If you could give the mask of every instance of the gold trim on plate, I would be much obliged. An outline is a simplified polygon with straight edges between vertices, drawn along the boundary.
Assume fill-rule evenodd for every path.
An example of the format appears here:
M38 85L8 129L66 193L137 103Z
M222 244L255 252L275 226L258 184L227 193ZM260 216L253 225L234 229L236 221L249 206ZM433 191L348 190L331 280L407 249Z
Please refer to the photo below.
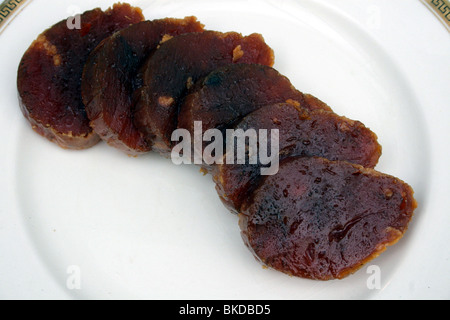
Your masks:
M438 18L444 25L447 29L449 32L450 30L450 1L448 0L421 0Z
M31 0L4 0L0 5L0 34L11 19L12 20L19 11L18 9ZM431 10L450 32L450 0L419 0L424 4Z
M16 14L20 11L19 8L23 7L23 5L29 0L4 0L0 5L0 33L8 23L9 21L13 19Z

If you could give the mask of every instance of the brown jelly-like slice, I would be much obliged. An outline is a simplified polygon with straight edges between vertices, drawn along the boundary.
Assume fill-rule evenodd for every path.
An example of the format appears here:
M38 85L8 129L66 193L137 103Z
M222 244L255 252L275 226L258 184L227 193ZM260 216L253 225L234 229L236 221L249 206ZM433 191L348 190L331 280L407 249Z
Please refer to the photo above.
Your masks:
M200 79L204 77L214 70L223 66L235 63L254 63L272 66L274 62L273 50L267 45L261 35L255 34L245 37L240 34L232 32L228 33L223 33L211 31L207 31L203 33L194 33L182 35L174 38L163 43L157 51L150 57L142 70L142 88L136 91L137 104L134 121L139 130L143 133L145 138L155 151L165 154L171 153L171 138L173 131L177 128L178 110L182 99L190 88Z
M22 111L32 125L34 130L64 148L73 149L84 149L96 144L100 139L91 129L82 99L80 87L83 69L87 58L92 50L104 39L119 30L144 19L141 10L126 4L117 4L104 12L99 9L85 12L80 16L81 22L80 26L69 24L67 20L63 20L41 34L31 45L22 58L18 72L18 88Z
M264 106L277 103L283 103L289 100L295 100L305 108L309 108L305 95L293 87L289 79L271 67L257 64L234 64L217 69L200 81L185 99L180 109L178 127L186 129L193 134L195 121L201 121L203 125L203 131L210 129L225 129L231 127L243 117ZM312 104L311 109L323 108ZM329 111L329 107L324 107Z
M348 162L332 161L321 158L298 158L292 157L282 162L279 173L264 179L251 197L246 202L240 216L242 235L247 245L259 260L269 267L293 276L321 280L341 279L355 272L369 261L377 257L389 246L394 244L402 238L417 206L411 187L398 179Z
M138 70L146 60L162 42L180 34L194 32L203 32L203 25L194 17L188 17L184 19L166 19L142 22L131 26L116 33L102 42L90 56L85 66L82 84L82 93L87 113L95 132L111 145L133 156L149 152L151 148L134 125L133 119L134 103L132 95L137 86L136 77Z
M280 160L291 156L320 157L330 160L341 160L350 162L370 168L374 168L378 162L382 152L381 147L377 141L377 136L360 122L351 120L337 115L332 112L323 110L309 110L301 107L297 104L284 103L265 106L244 118L235 126L235 130L240 129L244 131L253 130L279 130L279 140ZM217 165L212 168L212 174L217 185L216 188L224 204L233 212L239 211L243 201L252 193L253 189L261 178L261 170L263 166L259 160L256 164L250 164L248 156L243 164L237 164L236 158L233 164L228 164L224 158L224 164ZM269 138L267 150L271 150Z

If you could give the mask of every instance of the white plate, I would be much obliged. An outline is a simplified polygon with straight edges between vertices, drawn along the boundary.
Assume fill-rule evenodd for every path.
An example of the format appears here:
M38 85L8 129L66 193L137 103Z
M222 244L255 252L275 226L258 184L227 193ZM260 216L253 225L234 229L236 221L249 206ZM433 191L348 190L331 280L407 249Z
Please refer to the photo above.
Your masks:
M299 90L316 95L332 106L337 113L361 121L378 134L384 152L378 170L397 176L412 185L416 192L419 208L408 232L402 241L370 264L381 269L381 288L369 287L372 275L366 267L343 281L318 282L294 278L260 267L241 240L236 217L228 213L219 200L210 177L201 175L197 167L179 167L153 154L136 159L130 158L103 144L82 152L64 151L33 132L19 110L15 85L17 68L23 53L41 31L78 10L83 11L99 6L106 10L112 1L63 1L32 0L1 34L1 89L0 131L3 135L1 165L0 298L113 299L305 299L450 298L449 267L448 232L444 231L449 222L448 180L445 158L439 152L448 145L449 131L445 126L449 119L448 96L450 45L444 28L422 4L409 0L410 12L424 20L420 30L394 30L394 21L383 20L396 16L398 7L390 1L332 1L271 1L251 0L129 1L143 8L147 19L195 15L210 29L222 31L238 31L244 34L261 33L276 52L276 69L290 78ZM427 39L417 51L411 52L396 41L404 33L402 40L414 50L419 47L407 32L417 32L414 39ZM412 63L415 68L425 68L415 72L405 68L405 62ZM422 90L442 90L441 97ZM424 83L421 74L426 74L433 83ZM445 59L439 63L428 60L437 56ZM399 61L399 55L406 51L410 55ZM80 287L73 286L78 278Z

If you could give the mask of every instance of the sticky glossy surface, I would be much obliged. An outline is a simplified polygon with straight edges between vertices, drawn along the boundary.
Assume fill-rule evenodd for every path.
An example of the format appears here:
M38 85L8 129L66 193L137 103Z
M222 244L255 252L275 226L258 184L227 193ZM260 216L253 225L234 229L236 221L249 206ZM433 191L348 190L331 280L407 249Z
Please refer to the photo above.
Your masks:
M177 127L178 109L182 97L194 83L217 68L234 63L254 63L272 66L274 62L274 52L265 42L261 34L252 34L246 37L234 32L224 33L212 31L202 33L193 33L179 36L165 42L161 46L147 62L142 70L143 87L136 92L137 102L135 116L135 124L155 150L164 154L170 152L171 144L171 135Z
M244 205L240 218L240 223L243 237L247 245L264 264L277 270L297 277L322 280L341 279L356 271L385 250L387 246L394 244L402 237L406 230L417 205L411 187L398 179L378 172L345 162L333 162L320 158L290 158L282 162L279 174L264 179L252 196Z
M374 168L380 159L382 149L375 134L360 122L339 116L330 111L320 110L309 111L294 104L277 104L264 107L250 114L234 127L246 131L253 128L258 133L260 129L269 130L275 129L279 130L280 160L291 156L320 157L332 160L344 160L370 168ZM257 186L261 175L262 163L251 165L247 156L246 164L223 164L212 167L212 171L219 195L225 204L231 211L238 212L242 203Z
M104 12L99 9L88 11L80 16L80 29L75 25L69 29L68 19L63 20L41 34L25 53L20 64L18 72L18 89L23 113L32 125L34 130L65 148L78 149L88 148L97 143L100 139L91 129L82 99L80 90L83 68L89 53L105 38L117 31L132 24L144 20L140 9L134 8L127 4L118 4Z
M268 66L253 64L235 64L220 68L214 71L196 84L184 101L180 109L178 127L186 129L193 134L195 121L201 121L203 125L203 131L210 129L222 129L230 128L246 115L266 105L278 103L284 103L289 100L296 101L305 108L312 109L323 108L323 106L318 107L317 104L308 104L305 95L294 87L288 78L281 74L276 70ZM324 107L329 111L329 107Z
M111 145L131 155L137 155L148 152L151 148L134 125L133 119L134 103L132 95L138 86L136 78L137 73L142 64L157 48L163 40L188 32L199 32L203 31L203 25L193 17L182 19L165 19L141 22L118 32L103 42L90 56L84 69L82 88L83 99L86 106L86 110L92 126L97 134Z

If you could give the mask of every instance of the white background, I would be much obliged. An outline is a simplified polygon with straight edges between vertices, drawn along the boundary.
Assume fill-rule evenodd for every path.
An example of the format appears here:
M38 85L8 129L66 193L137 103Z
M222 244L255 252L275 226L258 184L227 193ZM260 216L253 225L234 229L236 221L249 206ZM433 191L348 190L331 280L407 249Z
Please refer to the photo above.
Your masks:
M450 299L450 256L448 228L450 224L449 128L450 40L448 31L423 4L414 0L368 0L298 1L304 13L292 20L282 20L290 9L293 17L301 10L289 1L266 1L287 10L270 12L260 1L242 1L243 8L253 7L255 14L247 21L220 13L230 2L213 1L216 7L193 5L191 10L211 29L235 29L242 32L261 32L277 53L277 68L288 76L299 89L316 94L342 114L362 120L379 134L384 150L379 169L402 177L415 187L420 206L405 239L375 262L382 269L382 289L373 291L367 288L365 270L341 282L317 283L288 277L260 267L240 241L236 220L221 207L208 177L202 177L196 168L175 167L152 154L138 160L129 159L102 145L84 153L64 152L33 133L19 111L15 84L17 68L21 55L42 30L65 17L72 1L33 0L0 36L2 106L0 110L0 129L3 134L0 179L0 299L113 299L117 298L186 299L319 299ZM174 15L189 15L188 7L180 8L179 1L134 1L138 5L153 8L145 12L148 19ZM82 273L82 290L72 291L66 287L67 269L74 264ZM80 1L76 3L83 11L99 5L105 8L106 1ZM300 43L295 30L277 31L283 23L299 26ZM300 63L312 57L308 50L318 53L309 65ZM349 47L346 41L356 41L361 46ZM324 33L336 40L328 42L321 37ZM336 26L336 34L345 33L342 40L331 31ZM346 60L345 51L356 60ZM260 19L276 16L274 21Z

